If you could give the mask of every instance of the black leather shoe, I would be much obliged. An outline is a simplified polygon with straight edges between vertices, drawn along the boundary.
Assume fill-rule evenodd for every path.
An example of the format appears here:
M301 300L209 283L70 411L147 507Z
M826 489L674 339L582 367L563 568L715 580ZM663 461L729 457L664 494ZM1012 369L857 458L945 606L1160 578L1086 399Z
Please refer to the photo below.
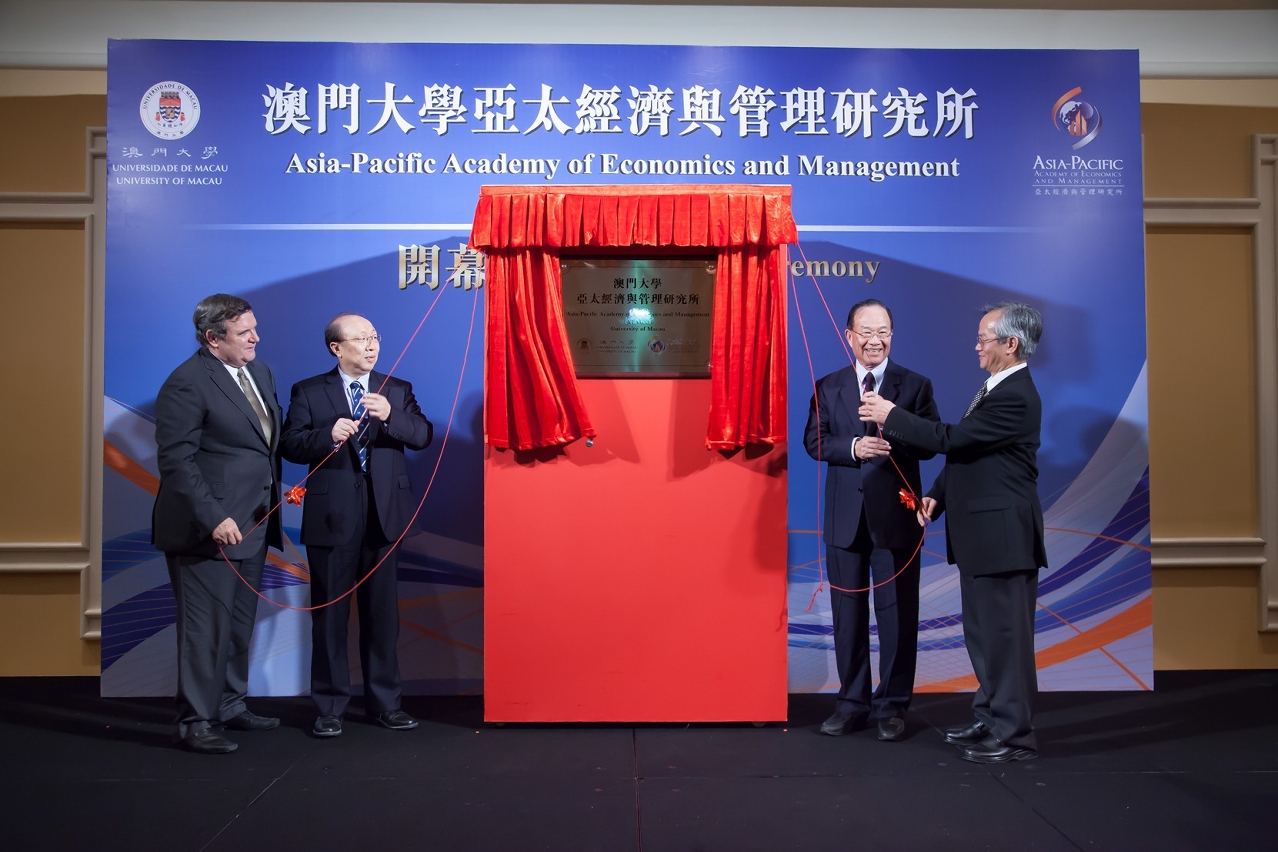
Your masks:
M387 728L394 730L409 730L417 727L419 723L408 714L401 709L380 712L376 717L378 723Z
M185 747L193 752L205 754L214 754L229 753L235 751L238 747L237 743L223 736L211 727L189 733L183 738L182 742Z
M1020 760L1029 760L1037 757L1037 752L1032 749L1007 745L991 734L979 743L965 747L962 751L961 758L974 763L994 764Z
M945 742L963 747L975 745L991 735L989 729L981 721L975 721L967 725L947 728L944 733Z
M340 717L329 715L321 715L316 720L312 729L312 734L316 737L334 737L342 734L342 721Z
M884 717L879 720L877 726L877 740L893 742L903 739L905 732L905 724L903 719L899 717Z
M865 721L853 715L836 712L821 724L819 733L830 736L840 736L851 731L858 730L865 727Z
M267 730L277 727L280 723L279 718L260 716L246 710L222 723L225 728L248 731L259 730Z

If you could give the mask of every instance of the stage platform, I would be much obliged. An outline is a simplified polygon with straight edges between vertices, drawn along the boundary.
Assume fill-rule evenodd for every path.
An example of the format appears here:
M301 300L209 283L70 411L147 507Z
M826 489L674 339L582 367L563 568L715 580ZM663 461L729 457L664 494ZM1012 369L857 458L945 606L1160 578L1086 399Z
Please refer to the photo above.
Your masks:
M314 715L307 698L254 699L253 711L283 717L282 727L263 733L231 732L240 747L233 755L194 755L169 745L169 699L102 699L92 678L0 678L0 849L242 852L246 850L361 850L683 852L814 850L953 852L964 850L1212 850L1273 850L1278 827L1278 671L1158 673L1155 693L1043 694L1037 717L1041 754L1037 760L992 768L964 763L938 730L968 720L966 695L918 695L903 743L881 743L871 729L832 739L816 732L832 705L831 696L791 695L788 722L765 725L485 725L480 697L408 698L404 708L423 721L413 732L384 731L352 711L342 737L320 741L307 736Z

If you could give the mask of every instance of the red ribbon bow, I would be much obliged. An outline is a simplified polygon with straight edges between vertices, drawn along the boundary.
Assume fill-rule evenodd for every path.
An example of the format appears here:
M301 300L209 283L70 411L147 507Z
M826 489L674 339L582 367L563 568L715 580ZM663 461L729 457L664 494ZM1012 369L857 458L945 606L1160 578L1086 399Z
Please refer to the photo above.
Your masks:
M902 504L908 509L913 510L917 509L917 502L914 494L906 489L901 489L899 492L899 497Z
M295 485L286 492L286 501L291 504L297 505L301 505L304 496L306 492L306 488L300 485Z

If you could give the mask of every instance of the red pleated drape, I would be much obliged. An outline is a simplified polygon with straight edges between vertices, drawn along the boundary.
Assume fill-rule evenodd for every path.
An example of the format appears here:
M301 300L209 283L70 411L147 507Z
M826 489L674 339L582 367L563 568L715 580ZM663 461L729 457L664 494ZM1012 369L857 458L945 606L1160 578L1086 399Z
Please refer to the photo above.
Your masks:
M559 252L563 248L652 246L707 247L719 250L714 297L711 361L712 400L705 446L726 450L754 443L778 444L786 439L786 350L784 245L797 240L788 187L684 186L532 187L483 187L477 204L470 245L486 253L486 284L488 288L485 439L493 447L521 449L560 445L595 434L581 400L563 320Z

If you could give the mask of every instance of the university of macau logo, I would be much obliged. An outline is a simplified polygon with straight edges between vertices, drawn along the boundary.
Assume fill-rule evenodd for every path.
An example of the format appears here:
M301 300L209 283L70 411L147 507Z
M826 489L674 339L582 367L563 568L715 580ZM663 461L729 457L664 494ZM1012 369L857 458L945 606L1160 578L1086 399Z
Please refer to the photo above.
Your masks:
M161 139L170 140L180 139L191 133L199 121L200 113L199 100L189 87L174 81L166 81L156 84L147 90L140 103L140 115L142 122L151 134Z

